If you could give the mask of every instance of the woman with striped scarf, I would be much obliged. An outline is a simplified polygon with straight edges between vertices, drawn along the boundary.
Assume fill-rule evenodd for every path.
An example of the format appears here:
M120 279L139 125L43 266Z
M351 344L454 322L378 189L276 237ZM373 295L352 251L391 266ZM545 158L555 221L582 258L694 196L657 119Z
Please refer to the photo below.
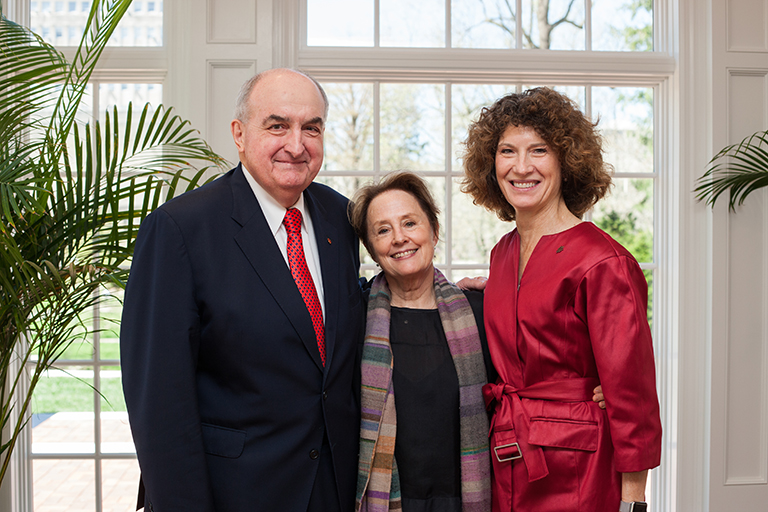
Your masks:
M409 171L387 175L380 183L365 187L357 193L350 211L350 220L366 248L383 271L374 279L369 293L366 335L362 350L362 415L356 510L372 512L398 510L406 512L433 512L489 511L491 506L488 440L488 421L481 390L492 368L484 338L482 314L482 294L475 292L464 293L435 268L432 261L438 238L438 210L424 180Z

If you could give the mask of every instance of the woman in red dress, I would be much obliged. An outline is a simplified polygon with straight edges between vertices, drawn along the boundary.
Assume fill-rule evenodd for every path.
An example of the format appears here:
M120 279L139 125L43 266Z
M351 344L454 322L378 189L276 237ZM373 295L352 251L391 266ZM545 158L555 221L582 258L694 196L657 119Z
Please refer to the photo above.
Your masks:
M603 162L600 137L592 124L569 99L550 89L539 88L505 96L485 109L468 130L464 190L472 195L475 203L496 212L503 221L516 221L516 229L502 238L491 253L490 272L484 300L486 331L498 381L483 388L486 402L492 413L493 511L590 512L645 511L644 494L648 470L660 464L661 428L655 378L653 349L647 317L647 282L633 255L592 223L581 221L583 214L604 196L611 184L611 166ZM591 399L593 389L599 382L609 407L603 411Z

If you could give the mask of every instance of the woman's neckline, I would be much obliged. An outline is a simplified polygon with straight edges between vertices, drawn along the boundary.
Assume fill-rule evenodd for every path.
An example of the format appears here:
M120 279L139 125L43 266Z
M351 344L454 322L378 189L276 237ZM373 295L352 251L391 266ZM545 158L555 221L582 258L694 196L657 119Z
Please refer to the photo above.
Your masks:
M396 310L412 312L435 312L439 310L436 308L420 308L416 307L398 306L390 306L391 310Z
M545 238L558 236L573 230L575 230L581 226L587 224L592 224L592 222L588 221L581 220L581 221L570 227L566 228L561 231L556 232L542 235L539 238L539 240ZM518 237L522 237L520 231L517 227L516 230Z

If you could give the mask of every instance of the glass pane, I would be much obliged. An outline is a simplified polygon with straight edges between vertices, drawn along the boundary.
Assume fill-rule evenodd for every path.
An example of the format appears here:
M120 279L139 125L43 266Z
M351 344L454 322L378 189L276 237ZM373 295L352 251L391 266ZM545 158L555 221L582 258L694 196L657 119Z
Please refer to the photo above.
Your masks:
M89 15L92 1L40 1L30 3L30 28L49 43L59 46L78 46L82 37L85 25ZM163 46L163 0L154 1L136 1L123 17L108 43L109 46L121 46L125 47L146 46Z
M125 512L134 510L136 504L140 472L137 460L102 460L102 490L103 494L102 507L102 512Z
M478 118L482 108L491 104L502 96L515 90L514 86L481 84L454 84L452 88L452 146L453 170L458 171L462 169L461 156L464 149L463 145L467 137L467 129L470 123Z
M95 511L95 464L93 460L34 460L32 464L33 468L34 512L88 512Z
M100 376L101 380L100 390L102 395L101 402L101 418L102 438L101 449L103 453L135 453L122 388L121 372L117 370L101 370Z
M123 294L123 290L118 288L110 288L109 292L111 295L104 298L99 307L99 313L100 325L99 338L100 360L119 360L119 324L122 311L122 306L121 302Z
M439 209L438 221L440 226L439 240L435 252L434 263L438 265L445 262L445 225L446 227L445 214L446 196L445 191L446 177L426 177L425 179Z
M33 139L41 140L44 136L44 130L48 128L54 111L55 106L62 89L61 87L56 87L52 94L37 99L44 107L34 116L41 121L40 127L33 130L30 136ZM82 129L87 122L93 121L93 86L88 84L82 97L75 118L81 138L85 138ZM74 128L70 134L68 141L70 148L74 148Z
M598 128L603 136L604 159L615 167L616 173L633 172L653 172L653 88L622 88L594 87L592 99L593 103L592 117L599 120Z
M370 47L374 46L374 0L307 0L307 46L353 46Z
M380 166L383 173L393 170L403 169L414 170L445 170L445 86L441 84L381 84L380 89L381 102L380 123Z
M365 277L366 279L371 280L382 271L378 266L374 266L376 267L371 267L361 268L360 275L361 277Z
M104 83L99 86L99 101L100 107L99 119L103 124L105 117L105 112L108 108L111 116L113 112L113 106L117 106L120 130L121 135L124 132L127 108L129 102L133 103L133 116L132 123L134 127L138 126L138 119L146 103L150 103L153 108L162 103L162 84L147 84L127 83L123 84L111 83Z
M598 51L653 51L653 0L592 0L592 49Z
M371 183L373 179L372 176L330 176L326 175L321 171L316 178L315 181L327 185L340 193L350 199L352 199L356 191L363 186Z
M32 403L32 453L94 453L94 406L93 371L91 367L68 367L64 370L58 369L49 369L40 379L34 391Z
M643 271L647 281L648 285L648 299L647 316L650 327L653 329L653 297L654 299L653 290L653 282L654 274L652 270L647 269ZM648 498L650 493L646 489L646 498Z
M327 83L322 85L328 95L330 115L326 127L324 141L325 145L324 170L345 171L373 171L374 151L374 144L373 84L355 83Z
M481 207L474 205L470 196L460 191L460 179L456 179L453 184L452 199L452 235L453 239L452 254L453 263L464 264L488 264L491 250L502 236L514 228L514 223L502 222L496 215Z
M566 96L575 102L582 112L586 112L586 88L581 86L569 86L546 84L540 84L538 85L523 85L522 89L526 90L537 87L547 87L556 91Z
M450 272L445 269L441 268L440 269L446 276L448 280L455 283L465 277L471 277L488 276L488 268L466 268L454 269Z
M654 196L653 192L654 180L650 178L644 179L614 178L614 186L610 194L598 203L593 209L592 220L601 228L632 253L640 263L653 261L653 210Z
M388 0L380 3L380 46L385 47L445 47L445 0Z
M585 50L584 12L584 0L540 0L536 1L524 0L522 4L522 15L523 47L528 48L562 50Z
M71 336L71 342L62 350L60 355L57 359L60 361L71 360L92 360L94 356L94 323L93 308L88 308L79 317L79 324L74 326Z
M515 26L515 1L500 2L493 0L452 0L451 9L452 46L458 48L505 48L510 49L516 47Z

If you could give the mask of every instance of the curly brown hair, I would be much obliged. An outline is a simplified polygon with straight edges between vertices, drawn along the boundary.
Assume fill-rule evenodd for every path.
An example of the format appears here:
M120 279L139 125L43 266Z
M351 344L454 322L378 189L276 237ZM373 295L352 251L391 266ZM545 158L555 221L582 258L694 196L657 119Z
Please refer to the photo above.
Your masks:
M392 190L399 190L409 193L416 199L426 216L435 235L439 235L439 225L438 216L440 211L424 179L410 171L397 171L386 175L377 183L373 183L360 188L356 193L348 208L349 221L358 237L371 255L373 255L370 243L368 227L368 212L371 202L382 193Z
M552 148L558 158L561 169L561 192L567 208L579 218L607 193L611 185L612 166L602 160L602 139L596 129L597 123L592 123L569 98L549 88L540 87L504 96L488 107L483 108L478 120L469 126L464 155L465 176L460 190L471 195L474 203L495 212L502 221L513 221L516 216L515 210L503 195L496 178L495 158L499 141L504 132L509 126L530 127Z

